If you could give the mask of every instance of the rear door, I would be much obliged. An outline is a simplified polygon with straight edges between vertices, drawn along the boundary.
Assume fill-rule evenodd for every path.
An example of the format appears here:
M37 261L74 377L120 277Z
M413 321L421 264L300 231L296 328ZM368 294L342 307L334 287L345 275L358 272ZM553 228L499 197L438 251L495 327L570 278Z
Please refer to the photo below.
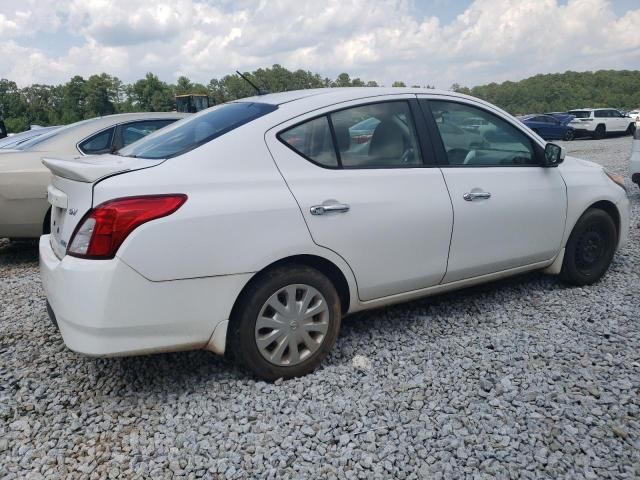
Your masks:
M266 141L276 163L298 203L315 243L330 249L344 258L355 274L360 299L364 301L437 285L445 275L453 218L451 203L441 171L433 166L432 147L417 137L416 122L424 122L414 96L398 95L389 100L372 103L352 102L321 110L289 122L266 133Z
M443 171L453 204L455 218L445 283L466 279L550 260L559 252L564 231L567 201L565 184L557 168L544 168L539 165L538 155L543 150L513 122L484 106L471 101L460 99L444 100L426 97L421 101L434 142L437 146ZM482 117L489 124L483 135L483 145L465 149L448 143L446 135L439 134L444 124L463 124L468 117Z

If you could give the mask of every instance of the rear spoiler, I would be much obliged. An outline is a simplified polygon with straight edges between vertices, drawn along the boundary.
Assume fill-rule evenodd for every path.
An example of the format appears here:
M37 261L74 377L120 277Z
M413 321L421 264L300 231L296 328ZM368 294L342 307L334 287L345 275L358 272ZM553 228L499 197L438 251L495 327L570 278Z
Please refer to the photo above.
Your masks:
M60 158L46 157L42 159L42 162L54 175L76 181L87 183L92 183L105 177L119 173L152 167L163 162L164 160L159 160L141 159L111 155L103 155L99 156L77 157Z

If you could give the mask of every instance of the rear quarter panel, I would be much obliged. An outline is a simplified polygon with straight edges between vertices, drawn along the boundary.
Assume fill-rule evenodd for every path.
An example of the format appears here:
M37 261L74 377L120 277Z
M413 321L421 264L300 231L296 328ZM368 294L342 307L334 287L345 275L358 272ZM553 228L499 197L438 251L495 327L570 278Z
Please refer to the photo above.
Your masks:
M245 128L241 127L187 154L171 159L156 167L111 177L98 183L94 190L94 206L113 198L137 195L171 193L186 193L189 199L179 210L170 216L147 223L135 230L122 245L117 256L148 279L158 281L257 272L273 262L292 255L305 254L319 255L332 261L343 271L351 287L355 289L355 283L345 262L330 250L318 247L313 243L299 208L268 152L261 128Z

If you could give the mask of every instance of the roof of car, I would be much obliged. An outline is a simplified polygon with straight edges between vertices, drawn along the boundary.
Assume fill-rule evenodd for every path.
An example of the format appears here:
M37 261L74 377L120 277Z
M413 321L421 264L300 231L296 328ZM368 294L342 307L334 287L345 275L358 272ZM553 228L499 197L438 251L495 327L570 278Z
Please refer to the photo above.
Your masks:
M381 95L402 94L411 94L422 93L463 96L453 92L422 88L396 87L338 87L334 88L322 88L279 92L238 99L237 102L252 102L279 105L292 102L314 96L322 96L324 100L331 101L333 97L343 99L346 94L354 99Z
M112 126L127 122L140 120L163 119L179 119L188 116L189 114L174 112L140 112L136 113L128 113L116 114L93 118L66 125L28 141L23 144L25 149L39 149L45 146L61 144L65 145L70 142L74 145L79 141L102 130Z

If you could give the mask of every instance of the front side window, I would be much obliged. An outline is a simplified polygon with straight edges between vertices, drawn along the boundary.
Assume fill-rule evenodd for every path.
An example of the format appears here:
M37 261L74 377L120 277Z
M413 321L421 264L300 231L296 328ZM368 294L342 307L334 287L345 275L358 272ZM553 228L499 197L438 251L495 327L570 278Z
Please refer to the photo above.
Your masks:
M135 143L119 151L119 155L150 159L165 159L181 155L258 118L272 112L278 108L276 105L251 102L232 102L213 107L190 116L154 133Z
M535 165L539 164L532 140L521 131L506 121L488 111L465 104L445 101L431 100L429 105L439 131L446 154L449 165L456 166L506 166ZM467 128L470 118L482 118L482 122L473 121L479 127L472 130ZM450 134L452 126L467 130L464 136Z
M110 153L115 127L113 127L96 134L90 137L79 144L78 147L82 152L88 155Z

